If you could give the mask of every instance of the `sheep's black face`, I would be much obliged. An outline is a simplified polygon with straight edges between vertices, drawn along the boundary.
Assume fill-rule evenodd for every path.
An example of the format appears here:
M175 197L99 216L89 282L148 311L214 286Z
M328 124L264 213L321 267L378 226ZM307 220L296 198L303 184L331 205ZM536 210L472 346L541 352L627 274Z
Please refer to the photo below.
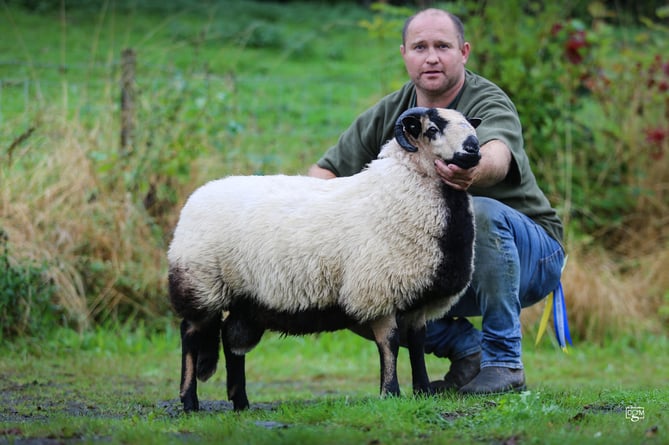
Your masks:
M480 123L480 119L467 119L460 113L454 110L416 107L406 111L398 118L395 129L395 136L399 145L407 151L416 152L421 148L428 149L447 163L456 165L465 169L471 168L478 164L481 156L478 140L475 131L476 126Z

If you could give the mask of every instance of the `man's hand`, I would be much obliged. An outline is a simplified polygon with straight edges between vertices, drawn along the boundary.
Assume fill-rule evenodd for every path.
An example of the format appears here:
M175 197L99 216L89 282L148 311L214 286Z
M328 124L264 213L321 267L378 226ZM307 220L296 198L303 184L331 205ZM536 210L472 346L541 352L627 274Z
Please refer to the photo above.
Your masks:
M447 164L442 160L435 161L435 166L437 173L446 184L458 190L468 190L471 186L484 187L489 187L498 183L505 179L510 169L512 158L511 152L507 146L501 140L492 140L481 146L481 159L478 165L469 169L463 169L454 164Z
M454 189L466 191L474 182L477 167L473 167L469 169L464 169L454 164L446 164L443 160L439 160L435 161L435 165L437 173L446 184L454 188Z

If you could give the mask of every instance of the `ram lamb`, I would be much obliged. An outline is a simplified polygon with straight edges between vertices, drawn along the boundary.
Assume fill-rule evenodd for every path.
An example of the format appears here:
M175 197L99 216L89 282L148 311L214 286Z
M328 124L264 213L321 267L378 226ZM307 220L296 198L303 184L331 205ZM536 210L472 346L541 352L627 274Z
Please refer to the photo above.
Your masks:
M169 248L169 296L174 310L181 317L182 365L180 395L185 411L199 410L196 378L205 381L215 372L222 340L227 373L227 392L235 410L249 408L245 385L245 354L257 345L266 329L294 335L346 329L372 331L381 358L380 383L381 395L400 393L396 367L399 344L399 319L406 334L415 393L430 393L430 385L424 362L425 320L441 317L454 304L472 280L475 230L469 194L449 187L437 176L434 163L438 159L470 169L481 159L475 129L478 120L468 119L454 110L415 107L403 113L395 124L395 137L384 145L378 157L357 175L326 180L302 176L233 176L209 182L195 191L184 205Z

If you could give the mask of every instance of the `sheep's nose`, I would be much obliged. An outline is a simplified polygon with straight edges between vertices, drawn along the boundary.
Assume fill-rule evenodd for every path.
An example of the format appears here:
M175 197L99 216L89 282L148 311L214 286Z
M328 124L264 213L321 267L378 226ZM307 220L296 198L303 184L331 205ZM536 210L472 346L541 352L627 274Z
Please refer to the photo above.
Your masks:
M471 135L465 139L465 140L463 144L463 148L465 152L473 154L475 154L479 152L479 144L478 140L475 136Z

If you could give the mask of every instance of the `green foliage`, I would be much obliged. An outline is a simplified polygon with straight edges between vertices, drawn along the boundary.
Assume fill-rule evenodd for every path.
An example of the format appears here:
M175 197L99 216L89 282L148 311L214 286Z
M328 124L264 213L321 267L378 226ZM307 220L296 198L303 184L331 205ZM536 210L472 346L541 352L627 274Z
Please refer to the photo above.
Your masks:
M10 5L1 12L8 25L0 45L3 55L0 72L0 158L10 160L1 217L22 210L26 221L13 228L32 246L11 251L15 256L59 258L66 272L56 275L58 303L81 313L76 318L96 322L165 313L165 249L181 203L197 185L228 174L301 174L330 146L359 113L407 80L398 49L403 21L413 10L380 3L368 9L345 3L327 4L236 1L212 2L177 1L47 2L51 6L37 14ZM630 233L632 218L661 229L666 212L667 108L663 86L667 27L649 16L642 29L620 28L617 17L597 3L573 9L549 2L512 0L508 2L447 2L446 7L463 17L473 50L468 66L500 84L516 102L526 131L526 145L538 179L580 243L616 242L607 232ZM119 54L128 47L137 53L134 141L127 152L119 149ZM54 233L66 234L64 245L54 243ZM666 238L652 233L645 238L663 243Z
M385 3L372 3L371 10L375 13L372 19L364 19L360 21L360 26L367 30L369 34L372 38L381 40L385 45L397 40L401 33L405 20L415 12L411 9L406 7L400 7L389 5Z
M659 177L650 172L662 170L666 163L669 111L668 73L669 59L665 59L667 29L650 18L645 19L648 28L624 37L611 23L620 18L599 3L590 3L586 14L563 4L517 0L501 3L465 3L454 5L451 9L463 17L468 40L472 43L471 68L498 83L514 100L523 124L526 148L541 186L558 207L567 224L573 222L578 231L597 235L599 241L615 241L611 234L621 231L646 211L639 201L647 196L663 209L669 207L669 199L656 182L667 183L666 175ZM637 51L639 43L647 46L650 51ZM655 179L643 181L646 175Z
M281 35L280 28L275 25L265 22L259 21L252 24L244 35L240 39L240 43L251 48L268 48L272 49L282 48L284 44Z
M19 336L46 337L60 322L58 307L53 304L53 296L54 288L46 273L46 266L39 266L26 262L18 264L12 261L9 255L9 246L7 234L0 227L0 317L2 321L0 333L0 342L4 339L12 339Z
M669 289L668 291L667 289L662 297L662 302L659 309L658 313L662 320L663 320L665 324L669 324Z
M606 238L645 213L639 199L647 197L662 209L669 206L667 195L656 182L666 183L667 177L643 180L654 169L659 171L666 160L669 112L669 59L665 59L667 28L651 18L641 17L647 29L634 33L635 39L621 38L619 29L610 24L621 17L599 3L591 3L584 9L578 5L514 0L506 2L453 2L446 7L461 17L465 23L466 38L472 45L469 67L500 85L515 102L524 127L526 147L541 187L560 210L564 220L580 232L600 235L598 240L614 241L618 237ZM389 5L378 5L375 19L363 23L372 38L382 38L398 26L391 12L405 12ZM647 45L652 51L636 51L638 44ZM663 9L657 9L657 17L662 17Z
M134 131L133 145L127 154L110 146L91 154L100 175L111 186L121 185L123 189L129 191L155 216L162 216L163 212L171 211L180 197L178 193L179 187L188 182L192 172L192 167L197 160L214 154L210 140L222 150L231 133L239 132L240 126L233 123L217 125L218 121L226 114L228 105L224 91L214 91L210 82L194 78L190 74L175 71L167 84L159 85L154 82L151 95L139 95L135 122L141 123ZM144 89L144 79L138 79L139 88Z
M372 4L371 9L374 13L373 17L359 21L359 26L366 30L370 38L378 43L380 47L396 47L401 41L402 28L407 18L415 12L411 9L406 7L400 7L378 2ZM395 53L389 53L386 59L380 61L381 65L378 69L382 90L388 92L400 88L406 81L405 74L405 70L400 57Z

